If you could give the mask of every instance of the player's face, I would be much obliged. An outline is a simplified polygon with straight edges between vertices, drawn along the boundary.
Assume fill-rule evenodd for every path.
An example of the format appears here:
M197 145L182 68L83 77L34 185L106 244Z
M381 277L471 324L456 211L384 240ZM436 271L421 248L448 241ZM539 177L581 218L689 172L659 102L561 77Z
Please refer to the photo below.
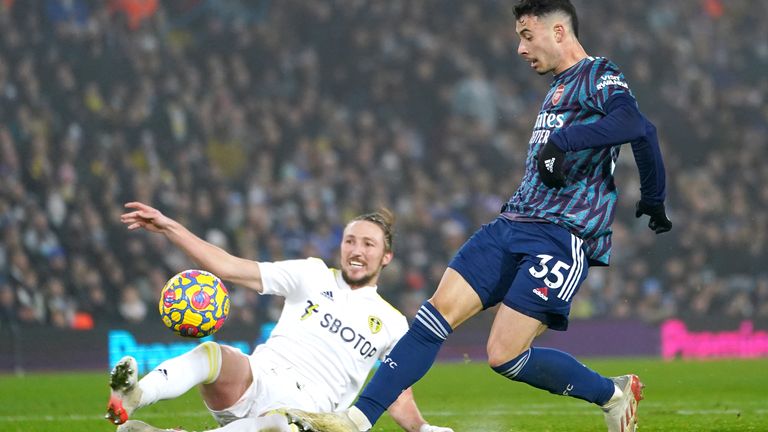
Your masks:
M392 252L385 252L385 242L383 230L373 222L365 221L353 221L347 225L344 231L341 246L341 269L344 280L353 288L376 285L381 269L392 260Z
M529 15L523 15L516 23L516 32L520 38L520 42L518 46L517 52L538 74L543 75L555 70L560 61L559 49L556 37L555 29L551 19Z

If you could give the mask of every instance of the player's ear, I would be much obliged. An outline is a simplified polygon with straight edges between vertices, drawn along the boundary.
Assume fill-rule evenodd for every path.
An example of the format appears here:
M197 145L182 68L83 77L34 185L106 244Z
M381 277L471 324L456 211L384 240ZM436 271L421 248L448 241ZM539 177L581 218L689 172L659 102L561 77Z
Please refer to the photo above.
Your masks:
M561 23L556 23L553 28L554 32L555 41L559 43L563 41L565 37L565 30L566 32L565 26Z
M386 251L382 259L382 267L386 266L387 265L392 261L393 257L393 252L391 251L387 252Z

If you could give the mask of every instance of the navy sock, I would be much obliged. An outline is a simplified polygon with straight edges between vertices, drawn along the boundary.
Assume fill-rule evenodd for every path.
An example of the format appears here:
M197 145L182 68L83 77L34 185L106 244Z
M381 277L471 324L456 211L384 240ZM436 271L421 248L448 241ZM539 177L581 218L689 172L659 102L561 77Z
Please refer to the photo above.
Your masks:
M581 363L569 354L558 350L546 348L531 348L505 364L492 368L498 373L512 380L524 382L534 387L548 391L554 394L571 396L601 405L605 404L612 396L614 391L614 384L610 379L602 376Z
M373 426L383 413L399 396L402 392L424 376L433 363L439 350L446 338L452 331L451 327L434 306L426 301L419 310L408 332L400 339L384 362L380 366L372 379L363 391L355 405L359 409L363 412Z

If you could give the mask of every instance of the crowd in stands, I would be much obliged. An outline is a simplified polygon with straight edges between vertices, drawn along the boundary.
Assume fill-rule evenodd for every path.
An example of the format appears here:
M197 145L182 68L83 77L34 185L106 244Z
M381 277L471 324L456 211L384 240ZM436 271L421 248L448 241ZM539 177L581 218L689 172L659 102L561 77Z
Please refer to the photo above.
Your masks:
M0 324L71 326L153 320L160 287L177 271L195 266L161 236L127 230L118 222L125 201L145 201L186 225L191 231L241 257L270 261L315 255L335 264L344 220L386 205L396 213L395 261L383 272L379 292L410 317L433 291L452 253L482 224L491 220L519 183L532 126L551 78L536 75L516 54L518 41L508 1L488 0L340 0L236 1L174 0L162 1L13 0L0 2ZM573 306L573 318L627 317L656 322L675 315L690 318L768 319L768 143L768 26L762 25L768 2L710 0L625 2L574 0L581 17L580 38L590 54L607 56L621 66L645 114L657 125L667 168L667 210L675 228L657 237L633 214L640 184L631 151L624 149L616 174L621 196L614 226L614 251L611 268L593 268ZM233 287L232 319L247 324L274 317L280 300Z

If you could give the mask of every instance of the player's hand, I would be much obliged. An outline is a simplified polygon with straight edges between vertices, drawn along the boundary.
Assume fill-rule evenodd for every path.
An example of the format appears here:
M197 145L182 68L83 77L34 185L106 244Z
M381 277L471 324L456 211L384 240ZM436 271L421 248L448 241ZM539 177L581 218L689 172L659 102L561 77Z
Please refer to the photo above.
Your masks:
M672 222L668 218L665 211L665 207L663 203L655 205L648 204L642 201L637 201L635 215L638 219L644 214L650 216L648 227L657 234L660 234L671 230L672 226Z
M537 167L539 175L546 186L552 188L563 188L566 184L563 172L563 162L565 158L565 153L561 150L550 140L543 146L538 155Z
M436 426L425 423L420 427L419 432L454 432L453 429L446 427Z
M133 211L122 214L120 217L121 222L127 225L129 230L134 230L142 228L152 232L161 232L172 224L173 220L165 216L158 210L145 204L138 202L130 202L123 205L129 209L135 209Z

